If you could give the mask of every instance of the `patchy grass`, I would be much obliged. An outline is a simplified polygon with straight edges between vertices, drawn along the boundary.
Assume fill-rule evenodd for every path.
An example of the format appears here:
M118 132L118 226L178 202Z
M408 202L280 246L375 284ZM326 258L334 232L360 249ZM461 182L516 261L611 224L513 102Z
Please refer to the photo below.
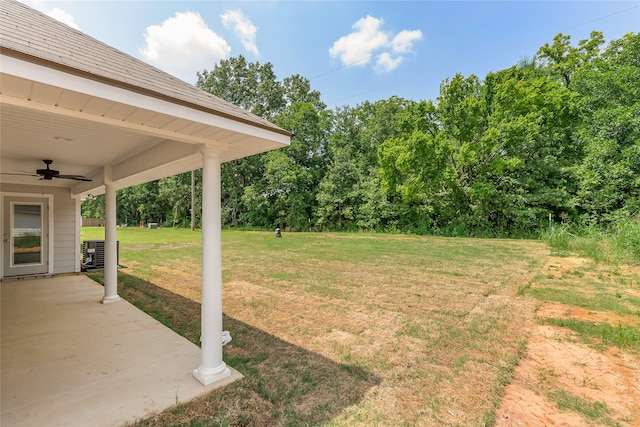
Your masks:
M606 264L599 260L564 256L549 258L545 265L531 281L519 289L518 295L536 298L539 306L536 313L537 325L532 330L527 352L528 356L518 368L514 379L515 393L509 387L497 416L510 422L528 424L533 420L542 424L640 426L640 390L636 387L640 380L640 272L637 265L619 264ZM515 407L526 408L519 413L513 413Z
M526 294L543 301L553 301L572 306L576 306L599 311L610 311L622 314L634 314L640 312L640 298L629 296L622 297L620 292L609 293L605 288L600 291L594 286L575 288L579 283L565 284L563 288L555 287L539 287L531 288Z
M560 410L567 410L582 414L585 418L610 426L620 425L607 416L612 412L604 402L598 401L590 401L561 389L548 393L549 399L554 402Z
M640 330L635 327L627 325L619 325L614 327L605 322L600 323L586 320L547 318L540 319L543 323L573 330L579 334L585 342L590 343L596 341L605 346L615 346L624 349L632 350L636 352L640 351Z
M246 377L209 395L140 421L137 426L284 425L290 426L317 425L342 426L363 425L490 425L495 419L495 410L524 350L526 327L533 315L531 300L517 293L531 283L547 258L548 248L539 242L364 234L284 233L281 239L274 238L271 232L223 231L223 292L224 328L230 330L234 340L224 348L224 360ZM119 294L196 344L200 333L200 233L173 229L119 229L120 255ZM100 238L101 229L84 228L82 239Z

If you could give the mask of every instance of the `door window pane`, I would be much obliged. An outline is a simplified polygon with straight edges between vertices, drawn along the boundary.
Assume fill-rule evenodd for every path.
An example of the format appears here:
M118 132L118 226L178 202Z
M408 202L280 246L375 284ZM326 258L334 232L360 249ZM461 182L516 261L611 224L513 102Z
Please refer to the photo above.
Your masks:
M13 228L12 232L13 240L13 265L30 264L38 264L42 262L42 252L41 248L42 234L42 218L41 205L25 205L15 204L13 212Z

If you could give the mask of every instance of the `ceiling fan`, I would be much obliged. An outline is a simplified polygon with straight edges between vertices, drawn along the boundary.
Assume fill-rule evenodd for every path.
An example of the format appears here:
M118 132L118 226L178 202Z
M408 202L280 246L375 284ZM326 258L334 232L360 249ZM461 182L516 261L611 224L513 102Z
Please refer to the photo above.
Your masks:
M40 176L42 180L51 180L55 178L67 179L81 181L92 181L92 179L85 177L81 175L61 175L58 170L50 169L50 165L54 162L52 160L46 159L42 161L46 164L46 169L37 169L35 174L31 173L4 173L7 175L19 175Z

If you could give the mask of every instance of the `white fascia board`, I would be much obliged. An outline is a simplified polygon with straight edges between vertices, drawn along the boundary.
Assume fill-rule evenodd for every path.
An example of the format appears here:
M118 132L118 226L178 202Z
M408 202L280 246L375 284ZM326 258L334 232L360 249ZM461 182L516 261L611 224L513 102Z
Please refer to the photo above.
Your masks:
M1 72L10 75L73 91L132 106L157 112L227 130L277 142L284 145L289 145L291 139L286 135L256 126L166 101L150 96L137 93L90 79L78 76L6 55L0 54Z

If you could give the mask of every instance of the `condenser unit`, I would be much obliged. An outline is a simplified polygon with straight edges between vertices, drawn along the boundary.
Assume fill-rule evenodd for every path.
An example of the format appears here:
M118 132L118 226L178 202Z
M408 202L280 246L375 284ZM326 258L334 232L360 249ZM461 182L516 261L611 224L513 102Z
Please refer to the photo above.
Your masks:
M105 252L104 247L104 240L84 240L82 247L82 265L83 269L104 269L104 256ZM117 263L119 266L119 241L117 241Z

